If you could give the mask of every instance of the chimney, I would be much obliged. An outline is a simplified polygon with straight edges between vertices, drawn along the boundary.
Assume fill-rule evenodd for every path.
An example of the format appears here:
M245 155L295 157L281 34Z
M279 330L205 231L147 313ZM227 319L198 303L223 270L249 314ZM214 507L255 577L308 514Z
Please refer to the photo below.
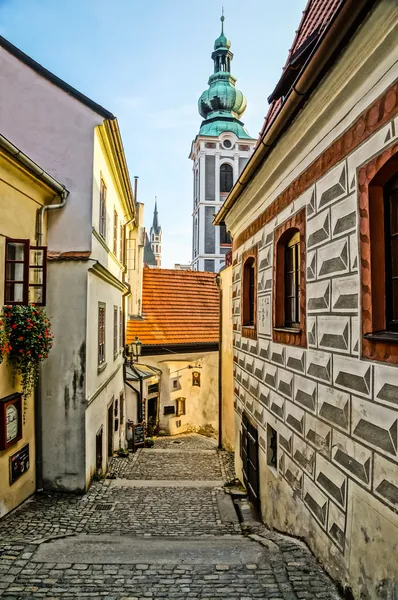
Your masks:
M136 204L138 202L137 198L138 192L138 176L134 176L134 200Z

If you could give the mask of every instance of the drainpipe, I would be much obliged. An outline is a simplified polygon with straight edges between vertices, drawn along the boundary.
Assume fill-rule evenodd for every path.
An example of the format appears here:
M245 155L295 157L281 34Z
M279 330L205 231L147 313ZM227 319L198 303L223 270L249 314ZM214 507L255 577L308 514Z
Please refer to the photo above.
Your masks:
M37 231L36 235L37 245L41 247L43 240L43 231L44 215L47 210L51 210L60 209L65 206L67 197L68 197L69 193L64 187L59 195L61 198L61 202L56 204L52 204L43 206L38 210L37 219Z
M223 320L222 301L223 297L222 292L222 281L220 273L216 277L216 284L218 288L219 292L219 340L218 363L218 425L219 429L218 436L218 448L221 449L223 448L222 439L222 373L222 318Z
M122 276L122 281L125 282L126 281L127 261L127 226L135 220L136 216L134 213L134 216L124 224L123 254L122 259L122 264L126 267L126 271L123 271ZM123 331L122 332L122 344L124 350L126 346L126 313L125 304L126 298L131 292L131 286L129 291L123 293L122 312ZM139 177L135 176L134 197L134 206L136 206L137 188L137 181ZM126 357L123 364L123 381L127 384L126 375Z

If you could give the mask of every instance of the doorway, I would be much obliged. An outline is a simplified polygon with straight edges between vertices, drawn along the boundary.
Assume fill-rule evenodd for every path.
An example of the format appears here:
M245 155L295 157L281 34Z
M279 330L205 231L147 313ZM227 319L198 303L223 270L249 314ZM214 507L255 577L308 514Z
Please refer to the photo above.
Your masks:
M107 445L108 457L114 456L113 455L113 438L114 434L113 430L114 424L114 411L113 400L108 408L107 419Z
M99 472L102 470L103 456L103 429L102 427L96 435L96 471Z
M158 397L152 397L154 398L149 398L147 402L147 407L148 412L147 416L148 418L148 422L151 418L154 425L157 421L157 413L158 401Z
M245 412L243 413L242 420L241 445L241 454L244 483L247 490L249 498L255 507L257 511L260 511L259 469L258 434L258 432L256 428L248 418Z

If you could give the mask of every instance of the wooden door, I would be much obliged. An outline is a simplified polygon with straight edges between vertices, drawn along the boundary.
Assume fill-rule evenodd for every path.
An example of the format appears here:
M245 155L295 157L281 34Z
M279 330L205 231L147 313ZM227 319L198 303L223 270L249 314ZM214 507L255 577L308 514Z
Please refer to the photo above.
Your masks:
M101 471L102 469L103 457L103 430L101 426L101 430L97 433L96 438L96 468L97 472Z
M241 446L241 454L244 483L248 492L249 498L257 510L260 510L259 472L258 445L258 433L256 428L244 412L242 419Z
M114 430L113 432L114 424L114 408L113 401L110 406L108 408L107 431L107 443L108 457L109 457L113 456L113 442Z

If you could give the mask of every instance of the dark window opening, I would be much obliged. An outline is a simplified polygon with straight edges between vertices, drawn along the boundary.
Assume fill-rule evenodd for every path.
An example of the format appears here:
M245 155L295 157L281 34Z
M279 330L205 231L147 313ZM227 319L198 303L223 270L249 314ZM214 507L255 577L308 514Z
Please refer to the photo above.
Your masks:
M278 449L278 443L277 432L267 423L267 465L277 469Z
M148 395L156 393L159 393L159 383L156 383L148 385Z
M113 241L113 252L116 256L117 254L117 250L118 246L117 242L118 230L118 214L116 210L114 210L114 222Z
M244 264L243 281L244 292L243 301L243 325L252 327L255 323L256 291L256 272L255 274L256 263L254 257L249 257Z
M229 164L223 164L220 168L220 193L226 193L230 192L233 186L233 167Z
M105 304L99 302L98 309L98 364L101 365L105 362Z
M285 248L285 327L299 327L300 323L300 311L299 307L300 301L300 232L295 232L293 236L287 241Z
M397 173L385 184L384 203L385 227L385 243L386 289L386 330L394 332L398 332L398 175Z
M220 245L231 245L232 243L231 237L227 231L226 226L223 224L219 226L220 234Z
M106 200L107 190L106 185L103 179L101 177L100 188L100 208L99 229L99 233L105 240L106 236Z
M114 312L113 333L113 348L114 360L117 356L118 352L118 307L114 305Z

